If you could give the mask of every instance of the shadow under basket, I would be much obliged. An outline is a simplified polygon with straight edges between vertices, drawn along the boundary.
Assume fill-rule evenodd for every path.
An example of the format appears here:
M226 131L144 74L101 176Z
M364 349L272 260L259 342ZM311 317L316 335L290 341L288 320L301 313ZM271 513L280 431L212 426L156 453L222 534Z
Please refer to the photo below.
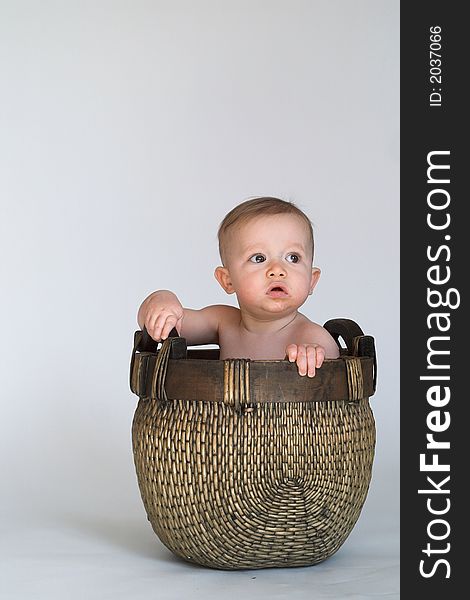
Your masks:
M210 349L187 349L184 338L170 337L159 347L144 330L135 333L130 376L131 390L140 397L132 427L133 452L139 487L148 518L161 542L180 558L209 567L223 569L247 569L304 566L321 562L338 550L352 530L365 501L370 481L375 447L375 423L368 399L375 391L376 367L374 340L349 319L335 319L324 324L342 349L340 358L326 361L313 378L298 375L296 363L239 359L218 360L219 351Z

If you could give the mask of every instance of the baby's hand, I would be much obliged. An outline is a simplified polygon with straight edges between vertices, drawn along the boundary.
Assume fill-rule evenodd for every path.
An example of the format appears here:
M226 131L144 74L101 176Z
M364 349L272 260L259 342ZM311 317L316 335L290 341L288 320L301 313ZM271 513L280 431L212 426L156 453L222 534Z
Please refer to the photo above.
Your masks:
M143 303L139 310L138 322L141 327L145 326L150 336L156 341L161 341L167 338L171 330L175 327L180 331L184 313L184 310L176 295L169 291L163 290L151 294Z
M286 354L289 361L297 363L299 375L303 376L307 375L312 378L315 374L315 369L322 366L325 356L325 351L323 347L317 344L289 344L286 349Z

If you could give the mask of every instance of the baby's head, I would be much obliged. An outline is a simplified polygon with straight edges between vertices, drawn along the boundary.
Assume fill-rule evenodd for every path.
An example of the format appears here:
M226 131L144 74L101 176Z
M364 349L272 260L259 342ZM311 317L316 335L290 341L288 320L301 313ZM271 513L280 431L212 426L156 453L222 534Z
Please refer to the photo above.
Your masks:
M226 267L227 262L233 242L242 226L254 220L260 221L263 219L275 215L291 215L296 216L304 227L304 234L308 240L307 244L311 252L310 259L313 264L314 246L314 241L312 223L305 213L294 204L274 197L259 197L244 202L236 206L225 216L220 225L218 231L219 251L222 262Z
M223 265L215 270L216 278L227 293L236 293L240 307L249 310L259 309L258 314L290 312L302 305L315 286L320 274L319 269L313 267L314 240L311 222L305 214L292 203L269 197L251 199L237 206L226 215L218 229L219 249Z

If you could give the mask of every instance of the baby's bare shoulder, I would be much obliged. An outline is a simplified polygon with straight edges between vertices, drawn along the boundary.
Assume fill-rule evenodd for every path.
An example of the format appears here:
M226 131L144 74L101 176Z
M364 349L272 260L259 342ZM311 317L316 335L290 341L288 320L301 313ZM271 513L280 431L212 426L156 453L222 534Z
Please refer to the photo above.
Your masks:
M240 309L229 305L223 305L220 304L216 305L212 305L208 306L203 310L208 314L215 316L220 324L239 322L240 318Z
M314 343L323 346L327 358L337 358L339 355L338 345L329 332L322 326L310 320L302 314L303 319L300 324L301 328L301 333L302 343Z

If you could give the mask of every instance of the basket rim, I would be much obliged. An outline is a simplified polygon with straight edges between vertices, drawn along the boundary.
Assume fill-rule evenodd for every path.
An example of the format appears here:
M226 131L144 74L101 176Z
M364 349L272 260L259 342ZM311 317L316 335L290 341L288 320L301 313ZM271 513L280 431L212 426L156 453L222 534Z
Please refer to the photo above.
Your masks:
M362 397L367 398L374 394L374 359L370 357L354 357L345 356L335 359L328 359L316 372L315 377L302 376L298 374L297 365L286 360L260 360L244 361L250 366L247 384L250 390L250 404L298 402L321 402L332 401L351 402L350 387L348 383L348 362L353 360L360 368L363 391ZM225 360L195 358L177 359L168 359L165 385L167 400L180 400L203 401L222 403L224 396L224 378ZM142 398L154 398L152 391L152 380L158 358L155 353L137 352L131 376L131 390Z

